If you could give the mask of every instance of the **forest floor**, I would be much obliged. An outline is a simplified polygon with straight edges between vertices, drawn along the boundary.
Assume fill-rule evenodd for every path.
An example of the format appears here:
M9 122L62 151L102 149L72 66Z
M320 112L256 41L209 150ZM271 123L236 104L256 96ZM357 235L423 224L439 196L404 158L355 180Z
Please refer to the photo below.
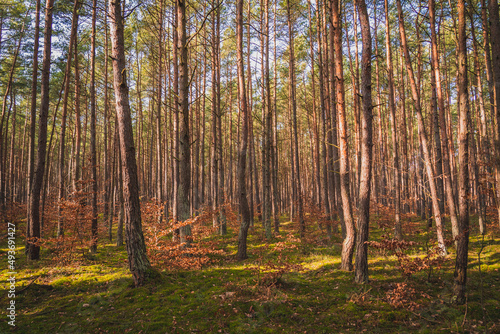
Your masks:
M235 260L237 241L237 222L230 223L227 236L205 235L198 243L197 252L177 255L173 261L185 262L184 266L171 266L173 262L161 256L161 246L149 254L158 274L143 287L135 288L128 267L125 246L118 247L106 240L100 240L97 255L90 255L83 249L66 262L57 257L57 249L42 248L41 261L27 263L24 254L24 241L20 235L17 239L16 280L16 327L7 325L6 309L8 302L7 238L3 232L0 242L1 285L4 290L0 296L1 314L0 333L275 333L441 333L500 333L500 233L497 224L490 224L484 239L477 231L477 218L472 216L469 249L467 302L459 307L451 303L455 254L453 245L449 247L449 255L441 260L433 251L435 230L416 217L406 217L404 224L405 240L412 242L393 248L386 238L391 234L390 217L383 217L374 212L370 224L370 240L381 242L369 248L369 283L361 286L353 282L353 272L340 271L341 236L335 232L331 240L317 224L309 223L306 240L298 239L297 224L281 218L281 233L267 242L260 223L256 222L249 234L248 247L249 259L239 262Z

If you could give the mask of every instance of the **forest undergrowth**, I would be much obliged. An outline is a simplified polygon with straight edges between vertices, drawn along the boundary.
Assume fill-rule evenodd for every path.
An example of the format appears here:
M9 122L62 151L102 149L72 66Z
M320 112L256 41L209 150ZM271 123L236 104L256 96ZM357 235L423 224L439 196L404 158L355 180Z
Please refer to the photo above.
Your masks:
M353 283L353 273L339 270L342 238L338 224L334 224L331 239L326 232L326 222L317 209L306 206L307 233L304 239L299 239L298 224L280 216L280 233L267 240L261 224L256 216L248 238L249 259L242 261L235 260L239 224L237 212L229 206L223 207L229 233L221 237L212 223L215 212L205 209L192 221L192 247L184 248L171 239L177 227L160 218L162 204L155 202L144 203L142 210L143 228L149 257L156 273L144 287L135 288L128 267L125 246L116 246L116 220L112 230L113 241L107 240L108 226L100 225L97 254L89 253L90 238L88 213L85 205L66 205L66 235L61 240L52 235L56 225L49 223L45 225L41 261L27 262L24 255L25 207L12 205L7 215L9 220L16 223L16 298L17 312L16 327L12 328L2 319L0 332L37 333L271 333L275 332L326 333L405 333L496 333L500 332L500 246L498 225L490 223L484 237L477 231L477 218L473 216L469 250L467 302L459 307L451 303L455 254L452 240L448 239L449 254L443 258L436 249L435 230L428 227L428 221L412 215L403 216L404 241L394 241L390 208L373 206L370 225L369 252L369 284L361 285ZM3 233L0 241L1 283L3 290L7 290L7 239ZM49 205L45 221L53 222L57 205ZM7 305L7 292L0 295L0 304Z

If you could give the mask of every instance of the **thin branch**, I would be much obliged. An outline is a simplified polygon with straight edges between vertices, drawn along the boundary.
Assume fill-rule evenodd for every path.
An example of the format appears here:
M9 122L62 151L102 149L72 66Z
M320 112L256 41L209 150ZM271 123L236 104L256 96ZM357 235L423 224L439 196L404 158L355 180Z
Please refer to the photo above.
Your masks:
M186 43L186 47L188 46L195 36L197 36L203 28L207 20L211 13L215 11L217 9L222 5L222 1L217 2L217 6L213 7L205 16L199 28L193 35L189 37L188 41Z

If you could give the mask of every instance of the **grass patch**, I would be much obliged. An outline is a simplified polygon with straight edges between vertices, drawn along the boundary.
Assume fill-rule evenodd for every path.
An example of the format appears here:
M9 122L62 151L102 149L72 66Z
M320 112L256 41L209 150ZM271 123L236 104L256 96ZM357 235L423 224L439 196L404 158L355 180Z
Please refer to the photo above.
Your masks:
M325 232L315 224L309 224L305 248L297 237L297 225L289 222L282 224L281 233L267 242L260 223L256 222L250 232L248 242L250 259L240 262L235 261L237 230L235 225L229 225L229 235L222 237L207 235L204 241L222 251L211 255L215 260L198 269L188 270L157 266L159 277L139 288L134 288L128 268L126 250L100 240L98 253L91 257L82 255L67 265L52 264L49 252L42 249L41 261L27 263L24 254L24 247L17 247L16 305L17 309L16 328L11 328L4 320L0 324L0 332L37 333L287 333L293 332L320 333L344 332L402 333L498 332L500 315L500 245L498 229L492 225L485 240L472 232L470 240L467 304L460 306L450 304L455 256L453 246L441 267L423 270L405 278L398 268L398 260L390 252L369 248L369 285L353 284L353 273L340 271L341 237L336 233L332 240L324 240ZM433 242L433 230L427 231L426 223L413 218L406 226L406 238L417 243L408 253L410 257L422 257ZM370 240L379 240L390 232L390 228L376 222L382 218L376 217L370 227ZM6 264L7 244L5 239L0 242L0 261ZM7 269L2 269L0 283L4 290L7 286ZM281 272L268 282L262 278L277 271ZM0 295L0 305L7 305L7 294ZM481 248L481 274L478 265L478 254ZM294 265L282 269L288 263Z

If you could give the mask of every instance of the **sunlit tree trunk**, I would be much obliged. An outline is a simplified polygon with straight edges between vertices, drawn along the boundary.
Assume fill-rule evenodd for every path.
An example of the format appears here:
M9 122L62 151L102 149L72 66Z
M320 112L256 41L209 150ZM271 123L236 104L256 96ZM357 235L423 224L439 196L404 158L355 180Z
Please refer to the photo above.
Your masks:
M116 187L116 190L119 209L118 210L118 214L117 233L116 244L118 247L123 245L124 240L123 239L124 215L124 207L123 184L123 171L122 162L119 139L118 134L118 123L116 122L115 126L114 145L115 151L118 152L116 156L118 161L116 162L118 171L117 173L118 183Z
M368 232L370 205L371 179L372 173L372 106L371 83L371 65L372 47L370 27L366 4L364 0L356 0L361 29L363 49L362 50L361 90L362 104L361 125L362 134L361 139L361 161L360 178L358 219L357 223L358 233L356 243L355 278L355 283L368 283L368 262L367 255L368 247L366 243L368 240Z
M337 117L339 129L340 165L340 193L342 204L343 214L343 218L345 226L345 235L342 248L341 265L341 269L350 271L352 268L352 259L354 250L356 234L352 210L352 205L349 186L349 175L350 171L349 162L348 131L345 106L345 96L343 67L342 44L342 27L339 4L338 0L331 0L332 20L332 27L334 31L334 47L336 55L335 60L335 73L336 83L335 83L337 107Z
M184 222L190 218L190 169L190 148L191 144L190 140L189 123L189 82L188 61L188 49L186 27L186 6L187 4L185 0L176 0L177 14L177 33L179 38L177 47L179 56L179 111L180 115L179 120L179 184L177 191L178 201L178 217L179 221ZM189 224L184 224L180 229L180 240L181 244L189 245L190 241L191 229Z
M483 96L481 73L481 68L479 62L478 44L477 42L475 29L471 11L469 11L469 16L471 19L471 31L473 42L474 74L477 88L475 89L476 101L476 115L478 130L478 145L475 144L475 139L471 140L472 147L474 154L470 160L473 166L476 184L478 211L478 220L480 232L483 236L486 231L486 205L485 196L487 189L485 186L486 182L480 175L480 169L487 171L484 166L489 163L489 141L487 135L486 114ZM473 125L472 121L468 121L471 128ZM483 167L479 168L481 164Z
M374 157L372 165L374 177L373 178L373 202L388 206L389 205L387 193L391 191L388 188L388 184L390 180L387 169L386 156L386 152L388 148L388 143L384 131L384 124L385 114L382 110L380 70L379 62L381 57L377 57L374 60L375 66L376 96L376 100L373 112L375 116L377 128L377 135L375 140L379 143L375 147ZM373 0L373 6L374 10L373 15L375 19L374 22L374 36L378 36L378 24L379 24L377 12L377 0ZM374 37L374 54L378 56L379 52L378 40Z
M262 168L262 188L263 192L262 201L262 219L265 229L267 238L271 238L271 208L272 204L271 181L271 157L272 153L271 148L272 138L271 134L272 130L272 125L271 93L269 71L269 0L262 0L261 5L261 22L263 33L261 37L262 67L262 86L263 106L262 111L263 129Z
M211 176L211 195L212 209L214 214L213 219L213 227L220 230L220 218L218 213L220 202L219 198L218 151L218 141L220 140L217 129L220 105L218 104L219 100L217 95L219 82L218 77L218 37L216 34L217 20L215 10L212 14L212 36L211 47L212 51L211 90L211 143L210 147L211 163L210 169L211 173L210 178ZM217 5L215 1L212 1L213 8Z
M122 165L125 218L126 244L129 266L136 286L141 286L146 282L151 266L146 253L146 248L142 228L136 160L135 155L130 107L129 102L129 88L127 82L127 71L125 59L124 40L124 24L122 13L120 0L109 0L109 12L110 16L114 82L114 86L117 116L119 128L120 148Z
M429 0L429 11L431 34L431 47L432 69L434 74L436 89L436 93L439 111L439 119L440 135L442 150L442 159L444 183L445 183L446 198L449 210L453 236L456 237L458 225L457 215L452 185L451 182L449 157L447 128L445 116L445 106L441 84L441 76L439 62L437 34L435 26L435 7L434 0Z
M172 158L173 169L172 182L173 186L172 193L172 206L173 222L179 222L179 201L178 197L179 179L179 111L179 66L178 62L179 50L178 46L179 44L179 39L177 25L178 20L177 1L174 7L173 5L173 46L172 44L173 54L172 58L173 66L173 111L174 118L173 123L173 143ZM177 239L180 232L178 228L174 232L173 238Z
M157 75L156 118L156 191L156 197L159 202L163 202L164 198L163 189L163 163L162 153L163 155L162 146L162 131L161 126L162 122L161 117L162 112L163 70L164 72L163 63L163 52L165 48L164 41L163 21L164 11L164 5L163 0L159 0L159 10L158 14L159 18L158 41L158 65L157 63L158 71ZM159 223L163 222L163 210L158 216Z
M459 233L457 243L457 252L454 278L453 299L458 304L463 304L466 300L466 290L469 234L469 197L470 193L469 176L469 119L470 117L468 87L468 75L466 29L465 0L459 0L458 3L458 90L459 115L459 131L458 135L459 147L459 173L458 177L459 187ZM498 14L498 6L496 9Z
M276 65L277 61L277 45L276 38L277 40L276 33L274 35L274 74L273 97L273 118L271 128L273 133L270 135L272 139L271 148L271 161L273 192L273 206L274 226L274 230L277 234L279 231L279 217L281 205L280 201L281 197L278 187L278 142L277 119L277 82L278 78ZM277 25L276 22L277 18L276 11L277 3L275 0L274 5L274 31L276 32Z
M314 139L314 151L313 155L314 163L315 187L314 191L315 197L315 204L320 208L322 204L321 183L320 158L320 144L316 101L316 89L315 66L314 36L313 33L312 8L311 2L312 1L308 0L308 15L310 23L309 31L310 47L311 76L312 100L313 131Z
M327 165L328 157L328 151L326 147L327 139L327 120L326 113L327 115L325 100L324 74L324 70L322 34L323 34L321 20L321 11L318 5L317 16L317 27L318 51L319 61L318 65L319 69L319 80L320 102L322 134L321 151L322 151L321 158L321 164L323 168L322 176L323 175L322 189L323 195L323 207L327 221L327 227L330 223L331 215L329 200L328 179L329 178Z
M287 15L289 38L290 63L289 70L290 98L293 123L293 131L294 161L295 167L293 176L295 185L297 199L297 214L299 225L299 229L301 238L305 238L305 225L303 207L302 191L300 172L299 153L298 136L299 138L298 130L296 98L295 67L294 35L294 26L295 20L292 16L290 0L287 0Z
M332 159L330 169L332 174L333 188L331 188L333 196L331 199L335 214L333 218L336 220L340 219L342 237L346 236L345 225L343 219L343 212L340 208L341 204L339 168L339 150L337 130L337 105L335 87L336 80L335 77L335 63L337 56L338 56L334 50L334 32L332 20L332 3L330 0L328 4L329 13L329 17L328 21L330 26L329 33L328 53L329 57L329 76L328 80L329 86L330 120L331 124L330 137ZM334 229L338 231L338 228Z
M336 177L334 171L335 160L334 155L334 138L333 133L336 121L333 119L335 106L334 94L335 94L332 80L333 62L334 57L333 50L330 49L329 40L330 32L328 31L329 21L329 12L327 9L329 5L329 1L325 0L321 7L322 14L321 19L322 28L323 58L323 78L324 100L326 127L325 139L326 144L327 156L326 164L328 196L330 212L330 216L326 226L326 231L329 238L331 238L333 221L337 219L337 210L335 182Z

